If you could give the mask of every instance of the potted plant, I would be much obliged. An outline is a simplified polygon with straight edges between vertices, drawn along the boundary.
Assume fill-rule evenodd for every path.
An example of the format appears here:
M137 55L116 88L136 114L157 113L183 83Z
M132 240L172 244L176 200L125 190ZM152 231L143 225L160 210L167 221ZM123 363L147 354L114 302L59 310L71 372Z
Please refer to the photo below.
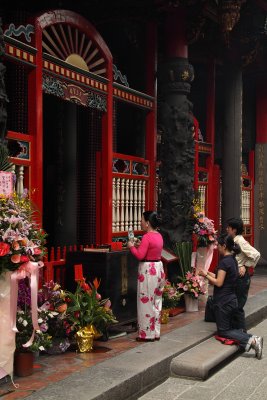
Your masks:
M197 275L193 272L188 271L183 279L183 276L180 283L178 283L178 289L181 294L184 295L185 301L186 311L198 311L198 299L200 295L204 295L206 292L206 290L204 278Z
M166 281L163 289L162 300L162 301L161 323L167 323L169 319L170 310L175 308L178 304L181 296L183 295L177 291L177 289L174 284L171 284L167 279Z
M75 293L72 293L68 291L65 292L65 301L67 302L66 319L64 325L68 334L76 337L77 342L80 352L87 352L92 350L93 342L94 338L100 337L102 335L109 325L118 322L112 312L110 307L111 305L109 299L101 299L101 295L97 292L100 282L96 279L91 283L86 283L84 278L77 283L77 287Z
M47 322L47 333L52 336L52 346L46 351L50 354L60 354L64 352L69 348L70 344L69 340L67 336L65 325L64 325L66 318L67 303L65 301L65 292L61 288L59 284L52 281L44 284L38 293L38 304L40 309L46 311L46 310L50 313L47 315L54 315L54 318L50 318Z
M33 367L34 353L47 350L51 345L51 336L44 331L40 330L35 331L34 336L32 339L32 343L29 347L25 347L25 343L29 341L32 335L33 329L31 311L30 309L26 308L26 310L17 310L17 327L18 331L16 334L16 349L14 359L14 371L17 376L27 376L33 374ZM42 328L42 323L45 323L48 318L40 315L40 317L38 320Z

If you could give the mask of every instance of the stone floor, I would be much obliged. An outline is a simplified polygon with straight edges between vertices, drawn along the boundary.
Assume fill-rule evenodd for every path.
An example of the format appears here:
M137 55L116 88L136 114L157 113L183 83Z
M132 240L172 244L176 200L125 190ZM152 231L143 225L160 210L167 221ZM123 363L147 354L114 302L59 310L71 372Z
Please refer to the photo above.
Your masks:
M122 337L111 339L106 342L95 341L94 349L91 353L81 354L73 352L67 352L61 355L54 356L42 355L36 360L34 367L34 374L28 377L20 378L14 377L15 383L20 386L16 390L11 383L6 383L2 380L0 386L0 397L5 400L22 399L30 395L31 393L63 379L75 372L81 371L105 360L116 356L132 348L143 345L135 341L136 333L132 333ZM168 324L162 325L162 335L170 332L175 329L179 328L199 319L203 319L204 315L204 302L200 302L200 307L198 312L188 313L183 313L171 318ZM267 288L267 276L263 275L254 275L250 291L251 296Z

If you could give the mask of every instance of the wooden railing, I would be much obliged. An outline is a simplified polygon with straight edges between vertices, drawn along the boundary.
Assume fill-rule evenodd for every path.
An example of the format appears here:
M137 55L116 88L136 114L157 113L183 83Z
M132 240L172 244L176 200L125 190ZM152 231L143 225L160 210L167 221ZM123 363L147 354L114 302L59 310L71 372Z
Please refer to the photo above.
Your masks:
M149 161L135 157L127 156L120 154L113 154L113 197L112 204L113 210L112 233L127 232L131 226L135 231L141 229L141 220L142 214L146 207L149 181Z

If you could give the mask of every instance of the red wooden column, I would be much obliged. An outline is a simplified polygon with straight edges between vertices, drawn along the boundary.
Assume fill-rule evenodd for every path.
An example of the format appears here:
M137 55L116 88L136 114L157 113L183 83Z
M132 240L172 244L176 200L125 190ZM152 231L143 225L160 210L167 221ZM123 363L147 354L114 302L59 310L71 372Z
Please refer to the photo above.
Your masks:
M102 123L102 143L101 162L102 172L101 177L97 177L97 179L102 179L101 185L102 189L101 204L101 220L99 221L101 234L101 243L112 243L112 168L113 146L113 81L112 60L111 56L108 61L108 78L107 111L103 116Z
M186 34L186 16L185 11L182 7L178 7L170 10L166 18L165 29L165 33L166 37L165 41L166 55L168 57L175 57L188 58L188 48Z
M146 71L147 93L155 99L153 105L153 109L147 114L146 121L146 158L150 163L150 173L149 186L148 201L146 206L150 210L154 210L156 206L156 161L157 139L157 133L156 112L157 108L156 97L156 76L157 54L157 36L156 25L154 21L147 24L146 42Z
M32 165L29 178L31 193L31 197L33 201L37 206L40 212L40 222L42 222L43 200L43 109L42 86L42 31L37 21L35 28L35 42L34 44L37 49L36 60L36 68L30 71L28 77L28 133L33 136L30 151L32 161Z

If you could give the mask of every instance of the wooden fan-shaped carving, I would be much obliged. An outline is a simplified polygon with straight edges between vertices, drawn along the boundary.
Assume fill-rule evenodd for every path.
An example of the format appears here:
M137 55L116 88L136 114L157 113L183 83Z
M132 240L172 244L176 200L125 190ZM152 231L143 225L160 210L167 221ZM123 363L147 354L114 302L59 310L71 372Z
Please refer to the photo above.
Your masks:
M43 36L42 40L43 52L49 54L81 69L91 72L98 75L105 76L106 72L106 64L105 60L101 55L98 47L95 46L94 42L78 29L69 25L63 24L56 24L48 27L43 30Z

